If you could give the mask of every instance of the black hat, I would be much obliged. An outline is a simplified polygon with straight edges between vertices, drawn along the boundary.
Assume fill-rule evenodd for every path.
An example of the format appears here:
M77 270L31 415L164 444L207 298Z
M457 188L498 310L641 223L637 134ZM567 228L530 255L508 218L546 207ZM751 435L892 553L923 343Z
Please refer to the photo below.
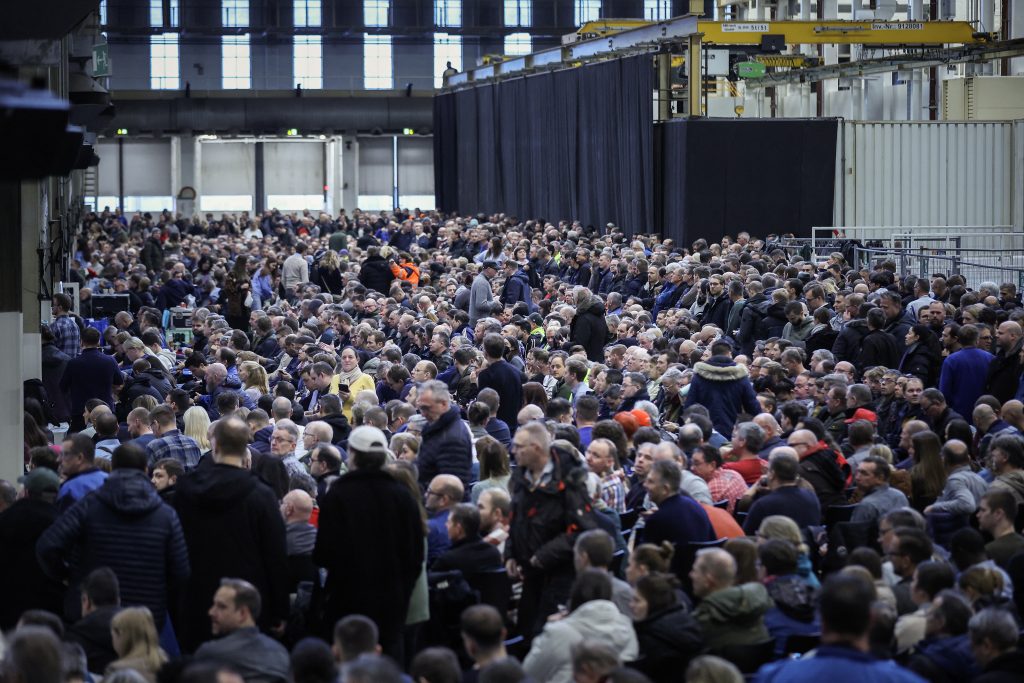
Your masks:
M492 269L497 270L499 267L498 263L493 260L485 260L482 265L482 269L488 269L488 268Z

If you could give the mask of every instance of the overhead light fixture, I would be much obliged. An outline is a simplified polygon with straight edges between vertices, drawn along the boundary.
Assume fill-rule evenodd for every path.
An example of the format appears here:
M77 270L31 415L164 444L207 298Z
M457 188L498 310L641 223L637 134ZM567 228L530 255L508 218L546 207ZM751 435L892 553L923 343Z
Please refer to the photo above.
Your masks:
M299 135L299 133L297 129L293 128L286 130L286 135L290 137L294 137Z
M119 136L124 136L128 135L128 129L124 128L118 128L115 133Z

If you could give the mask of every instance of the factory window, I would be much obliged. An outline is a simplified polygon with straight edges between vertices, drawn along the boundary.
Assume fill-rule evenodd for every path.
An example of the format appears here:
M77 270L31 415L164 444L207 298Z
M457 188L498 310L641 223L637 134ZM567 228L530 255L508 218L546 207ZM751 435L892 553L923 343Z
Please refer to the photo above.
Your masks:
M313 211L322 211L325 207L325 202L323 194L301 195L278 195L272 194L267 196L267 207L284 211L301 211L305 209L309 209Z
M393 89L393 80L392 44L390 36L374 35L366 35L364 42L364 88L369 89Z
M251 66L249 36L244 34L239 36L222 36L222 89L251 89Z
M101 0L99 7L99 21L101 26L104 26L108 24L107 4L107 0Z
M177 34L166 33L159 35L154 35L150 37L151 88L155 90L160 89L168 89L175 90L180 89L180 72L179 43Z
M150 27L165 27L164 16L164 0L150 0L149 8L150 20ZM180 24L178 22L179 10L179 0L167 0L169 12L167 27L176 27Z
M294 77L295 83L305 89L323 89L323 64L322 41L321 36L302 35L294 37L294 47L293 51L294 63Z
M532 0L504 0L504 26L530 26L532 23Z
M602 0L576 0L574 10L574 18L576 26L580 26L589 21L597 21L600 17Z
M439 27L462 27L462 0L435 0L435 25Z
M651 21L662 21L672 18L671 0L644 0L644 19Z
M205 212L226 212L253 211L253 195L200 195L199 202L200 211Z
M364 25L367 27L385 27L389 25L389 12L390 4L389 0L365 0L364 9Z
M529 33L514 33L506 36L504 40L504 55L509 56L524 55L532 52L532 41Z
M222 25L225 27L249 27L249 0L222 0Z
M320 27L322 24L322 0L294 0L294 26L298 28Z
M443 88L443 74L449 62L457 70L462 71L462 36L443 33L434 33L434 88Z

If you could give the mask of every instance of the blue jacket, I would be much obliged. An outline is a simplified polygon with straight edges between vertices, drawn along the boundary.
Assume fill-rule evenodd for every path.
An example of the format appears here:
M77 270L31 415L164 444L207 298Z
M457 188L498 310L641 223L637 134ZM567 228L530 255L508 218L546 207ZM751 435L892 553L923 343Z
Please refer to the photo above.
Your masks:
M889 660L876 660L869 655L848 647L834 646L822 646L816 650L814 656L793 660L788 659L768 664L761 668L754 680L758 683L819 683L824 680L833 683L924 683L924 679Z
M695 372L691 382L684 409L697 403L706 407L715 429L725 437L730 438L738 414L743 411L752 416L757 415L761 410L746 368L737 364L726 356L714 356L707 362L697 362L694 367Z
M612 289L612 284L614 275L611 269L603 270L596 268L592 272L591 281L590 279L589 287L594 294L608 294Z
M449 474L459 477L467 491L471 482L472 440L469 428L462 422L459 407L454 405L435 421L427 424L422 431L422 440L417 459L419 471L419 483L425 489L437 474Z
M690 571L687 565L692 559L692 555L685 551L689 542L702 542L716 540L716 535L707 514L701 505L687 494L677 494L665 500L658 506L658 510L647 519L643 531L643 542L658 545L667 540L676 546L677 550L673 557L672 569L680 578Z
M655 303L652 312L652 318L656 319L659 311L670 308L678 298L677 294L681 294L681 290L680 286L668 281L663 287L659 294L655 298Z
M943 363L938 387L945 397L948 404L953 410L963 416L970 422L975 402L984 392L985 382L988 368L993 358L992 354L974 347L962 349L948 356Z
M122 606L148 606L156 624L165 624L168 588L186 580L190 573L189 560L181 525L177 513L162 500L143 471L117 468L94 494L84 498L59 518L36 544L41 568L47 575L59 579L67 573L69 577L69 594L65 604L69 617L77 615L80 582L94 569L106 566L112 569L119 579Z
M500 298L500 302L504 305L508 306L513 305L519 302L526 302L531 311L534 309L532 301L528 276L524 270L519 269L510 277L505 282Z
M98 469L93 469L70 476L61 486L56 500L58 511L62 512L66 510L89 493L99 488L108 477L107 473Z
M99 348L84 348L81 354L67 362L59 387L70 396L70 416L82 415L86 401L91 398L98 398L112 408L114 404L112 390L113 385L123 385L123 377L116 361L113 357L105 355Z

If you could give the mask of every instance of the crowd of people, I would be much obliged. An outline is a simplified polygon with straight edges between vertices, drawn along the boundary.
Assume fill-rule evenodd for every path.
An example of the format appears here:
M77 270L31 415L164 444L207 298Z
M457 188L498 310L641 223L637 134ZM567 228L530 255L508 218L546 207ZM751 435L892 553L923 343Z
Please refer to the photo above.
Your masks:
M841 253L817 253L774 235L679 244L615 227L413 211L184 217L102 211L85 217L70 265L78 299L58 292L42 336L42 378L25 384L24 476L0 485L0 607L5 681L217 682L726 681L979 681L1024 681L1024 652L1016 649L1024 600L1024 331L1024 308L1014 283L968 282L958 274L899 277L894 261L852 263Z

